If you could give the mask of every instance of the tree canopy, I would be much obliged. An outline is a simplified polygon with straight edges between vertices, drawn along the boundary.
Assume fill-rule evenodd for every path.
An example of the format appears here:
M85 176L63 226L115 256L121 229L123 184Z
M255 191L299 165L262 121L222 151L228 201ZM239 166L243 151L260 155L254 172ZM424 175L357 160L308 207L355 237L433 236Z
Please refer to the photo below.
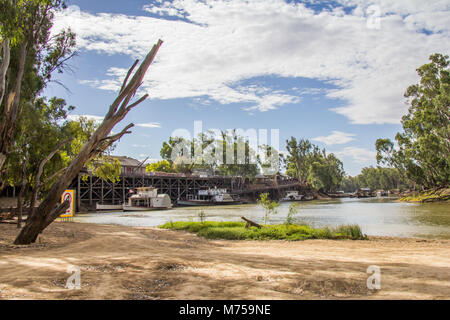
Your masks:
M225 132L218 133L210 132L206 132L191 140L189 140L179 137L170 137L168 142L164 142L160 154L163 159L169 162L173 172L184 173L190 173L195 169L201 169L206 170L214 174L218 174L226 176L248 176L253 177L259 173L256 151L250 146L249 142L242 137L235 134L229 134ZM156 165L163 165L167 167L167 163L160 163Z
M162 172L169 173L173 172L172 165L168 160L163 160L147 165L146 170L148 172Z
M441 54L433 54L430 58L431 62L420 67L417 71L420 78L420 82L409 87L405 94L409 107L408 113L402 118L403 131L396 134L397 147L390 139L380 139L376 141L377 161L381 164L387 164L398 169L418 185L426 188L445 187L449 185L450 177L450 86L449 57Z
M361 174L354 177L346 176L343 180L341 186L342 189L347 192L354 192L359 189L364 188L369 188L373 190L402 190L412 188L412 182L396 168L370 167L362 168Z
M326 151L321 149L313 144L308 140L304 139L298 140L292 136L291 139L287 141L287 151L288 153L286 157L287 174L292 177L298 178L301 183L308 184L319 191L328 192L336 191L340 185L345 173L343 167L343 163L333 154L327 154Z
M66 66L66 62L74 55L75 35L69 30L64 30L53 36L50 31L52 26L55 11L65 7L64 1L37 0L17 1L1 0L0 5L0 110L0 170L2 170L7 156L13 143L21 116L26 106L36 103L42 91L52 79L52 75L55 71L62 72Z

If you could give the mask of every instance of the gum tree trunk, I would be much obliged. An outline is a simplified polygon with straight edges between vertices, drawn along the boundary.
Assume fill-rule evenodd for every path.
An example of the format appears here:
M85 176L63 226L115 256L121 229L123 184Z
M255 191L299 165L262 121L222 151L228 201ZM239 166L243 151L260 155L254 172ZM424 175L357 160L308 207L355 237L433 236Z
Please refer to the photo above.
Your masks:
M25 41L20 48L18 70L14 86L7 96L5 89L2 90L1 95L4 101L0 101L3 105L3 112L0 124L0 170L2 169L15 131L20 109L20 100L22 83L28 51L27 43ZM5 87L3 76L0 74L0 85Z
M8 40L7 38L2 41L0 49L2 54L2 62L0 66L0 106L3 102L3 99L5 95L6 87L6 77L7 71L9 67L10 61L10 55L9 38ZM0 171L3 167L4 163L6 159L6 154L2 152L0 152Z
M27 155L22 165L22 180L21 187L17 200L17 210L18 220L17 227L19 230L22 226L23 214L23 199L26 192L27 185L26 180L26 169L28 162L28 157Z
M0 105L2 104L4 95L5 95L6 85L6 77L7 71L9 67L10 61L10 52L9 39L7 38L2 41L2 42L0 46L0 50L2 54L2 62L0 66ZM1 161L0 164L2 164Z

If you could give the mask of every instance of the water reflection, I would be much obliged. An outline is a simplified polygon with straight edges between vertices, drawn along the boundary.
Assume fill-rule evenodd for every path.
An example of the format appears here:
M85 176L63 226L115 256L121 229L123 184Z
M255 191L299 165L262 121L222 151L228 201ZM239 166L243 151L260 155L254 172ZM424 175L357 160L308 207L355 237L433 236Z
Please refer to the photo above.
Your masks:
M359 224L365 234L372 235L402 237L425 237L450 239L450 205L446 203L416 204L395 202L389 199L342 199L333 201L318 201L298 203L298 212L296 219L298 223L306 223L317 227L330 226L336 226L344 224ZM261 223L265 212L259 205L240 205L238 206L200 207L176 208L170 211L99 213L92 213L75 217L75 221L88 223L111 224L130 226L154 227L170 221L199 221L199 212L204 211L207 220L214 221L239 221L243 216ZM272 216L270 222L276 224L285 222L289 208L290 203L283 203L280 207L277 214Z

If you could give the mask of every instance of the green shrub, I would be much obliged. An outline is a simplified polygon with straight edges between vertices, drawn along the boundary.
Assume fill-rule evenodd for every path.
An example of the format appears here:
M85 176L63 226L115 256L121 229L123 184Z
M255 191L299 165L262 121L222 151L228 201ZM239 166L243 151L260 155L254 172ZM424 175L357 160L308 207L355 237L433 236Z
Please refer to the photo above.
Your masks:
M350 238L355 240L360 239L364 239L365 237L362 232L361 228L357 225L344 225L336 228L335 233L336 233L345 237L345 236L350 237Z
M216 222L207 221L203 222L172 222L164 224L159 228L175 230L181 230L197 234L202 237L209 239L240 240L277 240L300 241L310 239L343 239L362 240L366 239L359 226L355 225L340 226L336 228L327 228L315 229L305 225L266 225L259 229L255 227L245 228L245 223L237 222Z
M285 223L286 225L290 225L293 224L294 220L294 216L298 213L297 206L297 204L296 203L292 203L289 208L288 214Z

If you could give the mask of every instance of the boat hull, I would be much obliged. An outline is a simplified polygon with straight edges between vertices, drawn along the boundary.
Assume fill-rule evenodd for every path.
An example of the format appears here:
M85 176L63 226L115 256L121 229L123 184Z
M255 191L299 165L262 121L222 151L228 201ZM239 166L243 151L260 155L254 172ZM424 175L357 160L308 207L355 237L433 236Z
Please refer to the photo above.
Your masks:
M197 201L185 200L179 200L178 202L177 200L177 205L180 206L209 206L214 205L210 202Z
M144 207L132 206L124 205L123 207L123 211L159 211L168 210L172 208L167 208L149 207Z
M212 202L208 201L206 202L200 201L180 200L177 203L178 206L218 206L231 205L235 205L242 204L242 202L240 201L220 202Z
M116 211L124 209L122 205L105 205L97 204L96 206L96 210L99 211Z
M293 196L285 198L282 199L281 202L295 202L304 201L305 199L306 198L302 195L296 195L298 196Z
M231 201L229 202L215 202L212 204L218 206L225 205L236 205L243 204L243 202L241 201Z

